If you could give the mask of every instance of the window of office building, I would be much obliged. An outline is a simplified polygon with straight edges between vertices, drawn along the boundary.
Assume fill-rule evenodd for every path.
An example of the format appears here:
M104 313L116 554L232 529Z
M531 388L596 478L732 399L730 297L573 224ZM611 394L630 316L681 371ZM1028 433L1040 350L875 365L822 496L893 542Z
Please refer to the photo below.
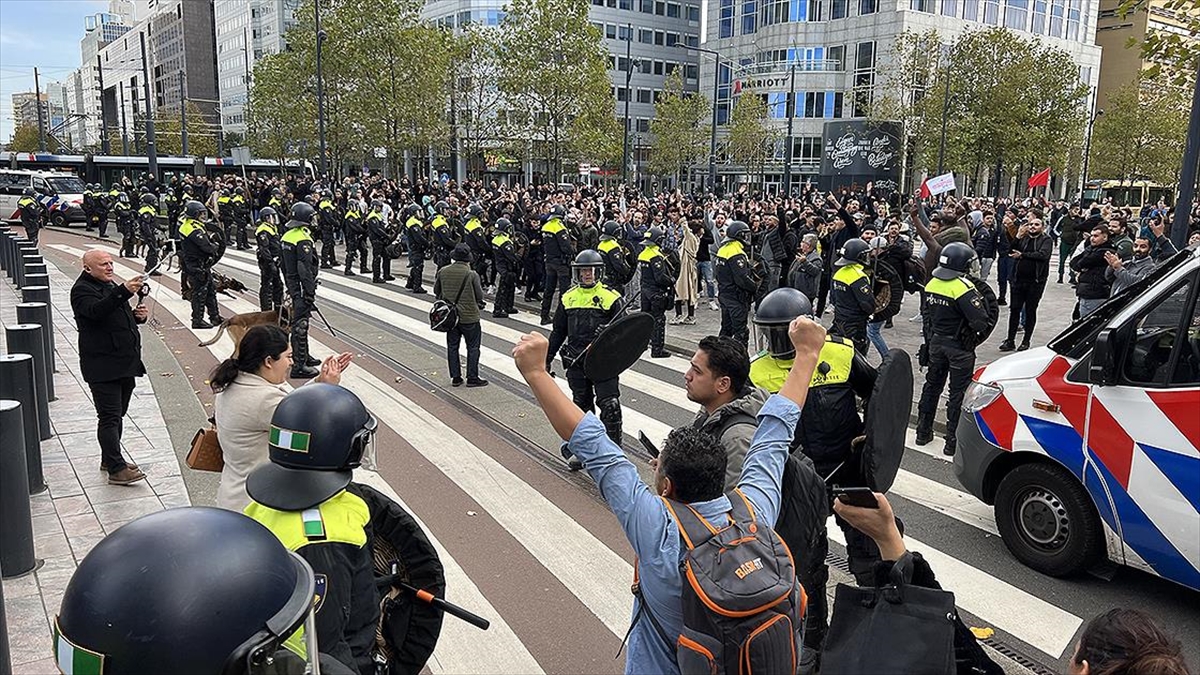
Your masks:
M619 26L617 36L619 40L627 41L632 40L632 28L629 26Z
M999 21L999 7L998 0L984 0L983 22L992 25L998 25Z
M831 0L830 10L830 20L845 18L847 16L848 6L847 0Z
M910 8L917 11L932 13L934 8L935 0L910 0Z
M757 22L757 4L756 0L742 0L742 35L752 34L756 32Z
M1068 0L1067 8L1066 39L1073 41L1078 40L1079 36L1081 15L1082 11L1082 0Z
M660 76L664 74L663 63L664 62L655 60L653 64L653 74Z
M637 102L640 103L647 104L651 102L653 97L652 90L646 89L637 89Z
M653 14L654 8L654 0L640 0L639 5L640 11L644 13Z
M666 42L665 31L661 31L655 30L654 43L657 46L665 46Z
M878 11L878 0L860 0L859 5L859 11L860 15L865 15L874 13Z
M653 44L653 31L648 29L638 29L638 42L645 44Z
M699 22L701 12L699 6L693 5L688 5L686 8L686 17L689 22Z
M615 39L617 36L617 26L613 24L605 24L604 30L604 34L606 38L611 39Z
M858 43L856 50L853 101L853 117L860 117L868 116L871 103L872 90L874 82L875 58L875 45L873 41Z
M786 22L789 20L788 16L789 0L763 0L760 7L760 24L764 27Z
M691 64L685 65L684 76L685 80L694 80L698 79L699 71L698 65Z
M678 3L668 2L666 8L668 18L680 18L682 6Z
M643 74L652 74L653 66L653 61L649 59L641 59L638 63L639 71Z
M807 7L807 21L824 21L824 0L808 0Z
M786 119L788 106L787 103L788 93L769 93L766 95L767 111L768 117L772 119Z
M798 159L801 163L819 163L821 159L822 149L822 139L819 135L815 137L801 137L794 140L794 158Z
M1047 5L1046 0L1033 0L1033 14L1031 32L1040 35L1045 34L1046 24L1046 9Z
M661 1L656 0L655 5L655 9L654 14L661 16L666 16L666 3Z
M941 11L942 15L953 17L957 17L958 13L958 0L942 0Z
M1028 8L1028 4L1029 0L1005 0L1005 16L1004 25L1008 28L1015 30L1027 30Z
M734 6L734 0L720 0L719 17L719 29L718 34L720 38L728 38L733 36Z
M845 71L845 45L837 45L835 46L829 46L826 50L826 61L829 62L829 67L836 71Z
M666 46L671 47L675 46L680 44L680 34L672 32L668 32L666 35Z
M629 94L629 89L622 87L616 89L616 101L623 102L628 100Z
M1065 10L1065 0L1051 0L1050 9L1049 34L1051 37L1061 38L1063 34Z
M970 21L978 21L978 10L979 0L962 0L963 8L962 19Z

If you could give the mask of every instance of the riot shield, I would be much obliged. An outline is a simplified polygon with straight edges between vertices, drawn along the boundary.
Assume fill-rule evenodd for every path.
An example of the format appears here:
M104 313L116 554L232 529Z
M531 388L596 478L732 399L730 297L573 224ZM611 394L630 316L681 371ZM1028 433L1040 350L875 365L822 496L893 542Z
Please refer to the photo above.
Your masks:
M901 349L892 349L882 360L866 413L865 422L866 440L859 458L861 473L870 488L878 492L888 492L900 467L905 445L905 438L911 414L914 380L910 354Z
M648 313L634 312L623 316L613 321L598 334L583 355L585 375L594 382L610 379L617 376L635 363L648 346L654 327L654 320Z

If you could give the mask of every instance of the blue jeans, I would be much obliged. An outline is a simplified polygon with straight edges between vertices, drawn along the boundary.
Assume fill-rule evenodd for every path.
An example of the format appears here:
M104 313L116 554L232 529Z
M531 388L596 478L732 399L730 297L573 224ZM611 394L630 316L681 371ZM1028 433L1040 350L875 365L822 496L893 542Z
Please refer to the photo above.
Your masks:
M705 285L706 297L711 299L716 297L716 289L714 277L713 265L711 261L697 261L697 269L699 278Z
M481 347L481 323L477 322L469 324L460 324L446 333L448 366L449 372L452 379L460 379L462 375L459 349L461 339L466 342L467 359L466 369L468 381L475 381L479 379L479 362Z
M882 358L888 354L889 348L881 332L884 322L878 322L868 323L866 327L867 331L867 336L871 343L876 349Z
M1078 302L1080 318L1082 318L1088 315L1094 311L1107 301L1107 298L1093 299L1086 299L1080 298Z

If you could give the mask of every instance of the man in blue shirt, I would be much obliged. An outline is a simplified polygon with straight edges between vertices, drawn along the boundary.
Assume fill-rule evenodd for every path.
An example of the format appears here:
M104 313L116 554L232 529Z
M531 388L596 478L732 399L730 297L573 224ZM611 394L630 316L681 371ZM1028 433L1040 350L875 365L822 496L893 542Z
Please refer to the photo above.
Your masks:
M661 497L688 504L706 519L713 520L732 509L723 491L727 454L718 439L685 426L670 433L655 466L654 486L646 486L620 447L607 438L604 426L594 414L581 411L551 378L545 367L548 344L546 337L534 331L522 337L512 351L517 366L555 430L588 471L620 523L638 558L639 587L648 607L667 635L678 635L682 628L682 582L679 567L683 554L678 528ZM789 336L796 349L796 360L782 388L760 409L758 429L745 458L738 486L749 499L760 521L774 525L779 512L782 475L790 444L825 337L825 329L808 318L798 318L789 326ZM625 673L677 674L676 646L662 640L635 598Z

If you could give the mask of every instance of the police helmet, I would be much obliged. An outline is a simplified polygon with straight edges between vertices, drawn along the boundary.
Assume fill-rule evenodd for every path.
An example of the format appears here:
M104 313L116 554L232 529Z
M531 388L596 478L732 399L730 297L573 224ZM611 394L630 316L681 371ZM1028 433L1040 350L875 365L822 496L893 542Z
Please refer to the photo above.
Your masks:
M382 210L384 203L382 199L376 198L371 201L371 209L378 211Z
M840 257L834 264L842 266L854 263L866 263L867 257L870 246L866 241L860 238L854 238L847 241L843 246L840 252Z
M315 209L311 204L302 201L294 204L291 209L289 219L307 224L311 224L313 218L315 214Z
M420 207L416 204L411 204L406 208L406 212L409 217L417 216L420 212Z
M260 222L268 222L273 224L277 222L277 213L275 209L269 206L261 209L258 215Z
M440 200L434 204L434 210L437 214L444 215L449 211L449 207L448 203L443 200Z
M738 220L734 220L726 225L726 236L728 240L735 240L747 245L750 243L752 233L750 228L745 222Z
M548 213L549 218L564 218L566 215L566 209L560 204L554 204L550 209Z
M274 187L271 191L271 196L276 197L282 196L282 192L280 188L276 187Z
M961 277L969 272L972 264L976 258L976 252L968 245L961 242L952 242L941 249L939 256L939 265L932 271L932 276L941 280L949 280Z
M654 226L647 229L644 238L647 242L657 245L661 243L665 233L664 229L660 226Z
M505 233L509 233L512 227L511 222L508 218L501 217L495 222L495 226L498 231Z
M789 326L794 319L800 316L813 316L812 304L807 296L799 290L789 287L780 287L764 296L755 313L753 321L757 329L758 349L768 351L774 358L789 359L795 357L795 349L788 334Z
M155 194L147 192L140 197L140 201L142 205L149 206L157 206L158 202L158 198Z
M586 249L577 254L571 265L572 281L576 284L584 287L591 288L603 280L605 265L604 259L596 250ZM590 270L587 280L583 278L584 272Z
M252 471L245 483L249 496L257 502L277 510L300 511L313 507L343 490L350 483L353 469L359 466L367 455L368 465L372 460L369 453L377 422L354 392L336 385L315 383L292 391L278 405L271 419L269 456L271 461Z
M468 209L468 214L472 217L479 218L484 215L484 211L482 207L478 204L471 204Z
M23 196L32 197L36 195L34 188L30 187L25 187L22 192Z
M621 232L621 224L614 220L609 220L603 224L603 234L613 237L618 237Z
M203 203L195 200L186 202L184 211L187 218L196 219L200 219L206 214L206 208Z
M55 623L55 653L61 672L102 672L108 675L193 672L235 674L262 673L287 638L304 624L314 604L315 580L313 569L298 555L287 550L270 530L242 514L214 507L189 507L160 511L131 521L100 541L81 562L68 582ZM309 639L309 653L314 652L315 642Z
M118 200L119 202L128 204L130 200L128 194L125 192L120 192L118 195Z

